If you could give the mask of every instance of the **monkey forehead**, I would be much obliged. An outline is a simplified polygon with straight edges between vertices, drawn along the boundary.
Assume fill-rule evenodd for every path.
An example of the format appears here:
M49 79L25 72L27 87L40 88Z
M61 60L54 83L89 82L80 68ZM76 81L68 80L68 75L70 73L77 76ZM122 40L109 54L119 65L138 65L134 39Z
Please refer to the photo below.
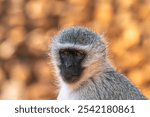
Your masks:
M66 43L64 44L68 43L73 44L86 45L90 45L94 43L95 43L100 40L100 36L99 36L94 32L88 29L89 28L79 27L73 27L65 29L61 32L60 32L57 38L58 38L60 44L61 42L62 44Z

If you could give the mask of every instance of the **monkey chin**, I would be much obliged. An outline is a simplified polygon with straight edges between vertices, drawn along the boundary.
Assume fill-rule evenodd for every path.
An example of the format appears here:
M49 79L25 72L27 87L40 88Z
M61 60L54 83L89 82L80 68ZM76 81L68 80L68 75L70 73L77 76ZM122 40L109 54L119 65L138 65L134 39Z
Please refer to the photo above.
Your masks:
M78 82L80 80L80 76L70 76L72 77L67 78L69 77L63 77L63 81L67 83L68 84L72 84Z

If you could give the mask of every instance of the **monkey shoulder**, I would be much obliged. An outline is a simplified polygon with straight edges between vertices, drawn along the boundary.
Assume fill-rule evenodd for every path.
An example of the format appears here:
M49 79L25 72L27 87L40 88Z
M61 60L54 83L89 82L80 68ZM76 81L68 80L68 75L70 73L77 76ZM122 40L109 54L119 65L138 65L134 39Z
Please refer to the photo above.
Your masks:
M120 73L116 71L112 70L113 71L107 71L98 76L89 78L89 80L88 80L81 85L78 89L74 90L73 91L69 90L69 88L64 85L61 89L59 94L58 99L65 99L67 100L71 99L76 100L144 100L146 99L144 95L129 81L127 77Z
M101 98L112 99L118 99L131 100L129 99L133 100L136 99L134 100L140 99L138 100L146 99L144 95L140 92L138 88L131 83L126 76L114 70L110 71L107 71L103 73L104 74L100 76L98 81L100 82L97 82L97 86L101 89L99 91L101 96L101 92L103 96L106 96Z

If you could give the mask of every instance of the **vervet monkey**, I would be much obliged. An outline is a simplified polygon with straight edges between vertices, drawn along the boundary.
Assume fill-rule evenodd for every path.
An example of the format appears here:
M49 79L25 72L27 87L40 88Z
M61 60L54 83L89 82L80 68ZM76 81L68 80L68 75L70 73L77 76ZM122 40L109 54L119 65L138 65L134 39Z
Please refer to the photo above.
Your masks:
M60 100L145 100L146 98L125 76L115 70L109 61L107 55L107 47L105 43L104 38L100 35L97 34L89 29L82 27L72 27L70 28L65 29L55 36L51 46L50 48L51 50L50 54L51 52L52 61L55 67L56 72L58 77L58 81L60 86L60 89L59 94L57 99Z

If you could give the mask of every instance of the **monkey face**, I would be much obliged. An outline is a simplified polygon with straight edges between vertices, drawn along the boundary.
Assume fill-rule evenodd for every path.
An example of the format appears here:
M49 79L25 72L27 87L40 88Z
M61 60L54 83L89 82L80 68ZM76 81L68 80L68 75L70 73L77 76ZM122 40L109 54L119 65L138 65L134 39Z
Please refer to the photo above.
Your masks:
M61 49L59 52L60 59L61 63L59 67L60 71L60 75L61 74L64 81L70 83L78 81L82 72L84 68L82 67L82 63L86 55L85 56L85 52L73 49Z

